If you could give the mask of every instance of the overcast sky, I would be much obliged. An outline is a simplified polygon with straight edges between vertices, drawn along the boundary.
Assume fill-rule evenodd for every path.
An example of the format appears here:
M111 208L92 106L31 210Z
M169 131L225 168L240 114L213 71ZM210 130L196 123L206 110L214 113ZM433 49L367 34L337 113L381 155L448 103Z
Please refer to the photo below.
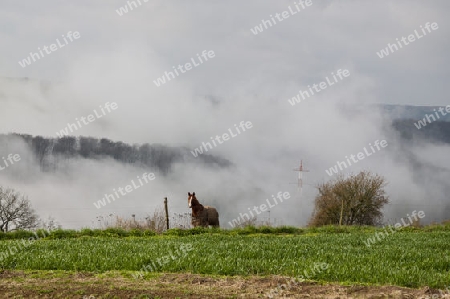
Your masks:
M95 77L102 81L108 77L123 81L123 86L110 87L119 89L140 87L148 97L165 95L174 86L186 85L194 95L215 95L244 88L250 93L261 94L265 89L276 90L273 96L281 99L307 84L338 68L349 68L372 84L374 101L384 103L447 105L444 91L445 81L449 74L449 42L448 15L450 3L444 1L313 1L311 6L257 35L249 31L263 20L294 6L294 1L149 1L120 17L116 11L127 1L5 1L0 3L0 36L2 41L0 67L0 75L66 81L88 79ZM204 50L215 50L216 56L211 62L190 72L163 88L157 88L151 81L175 65L187 62L198 53ZM79 31L82 38L24 69L17 63L39 47L51 44L69 31ZM439 29L381 60L375 53L397 38L411 34L427 22L438 22Z
M206 173L198 173L186 184L179 185L180 192L207 189L210 196L220 197L239 181L248 181L239 189L261 190L262 197L243 204L240 210L226 212L233 216L276 192L291 188L288 183L296 180L292 170L302 158L309 162L311 185L329 178L324 171L346 155L356 153L373 141L387 138L382 116L375 111L356 112L348 109L374 103L448 106L448 92L450 36L450 1L390 1L312 1L312 5L255 35L250 30L273 15L296 8L293 1L148 1L121 16L116 12L128 2L119 0L97 1L71 1L51 0L29 1L1 0L0 5L0 82L0 133L18 132L52 137L67 124L108 102L117 102L119 109L81 129L75 135L105 137L131 143L159 143L196 147L213 136L222 134L241 121L251 121L254 128L210 151L234 161L238 169L227 186L222 183L227 176L214 178L208 187L203 186ZM416 196L416 200L425 193L421 186L409 187L417 181L408 165L396 160L400 145L394 140L388 140L390 153L369 159L351 170L369 169L385 175L391 182L393 199L399 200ZM319 83L339 69L347 69L351 75L310 98L293 106L287 101L309 85ZM153 82L175 66L189 62L204 51L214 51L215 57L158 87ZM381 59L376 53L402 37L421 31L427 22L439 24L437 29ZM18 63L39 49L55 43L70 32L79 32L80 37L25 67ZM311 204L302 211L302 224L309 218ZM436 201L441 201L444 191L434 186L428 186L437 192ZM5 81L4 77L34 79L26 82ZM432 148L433 153L448 154L448 148ZM245 192L233 190L231 196L242 197ZM421 148L420 157L429 157L429 152ZM303 200L312 203L314 192L309 190L309 198ZM92 208L92 200L88 199L84 208ZM117 186L112 179L107 190ZM162 189L171 187L166 183Z

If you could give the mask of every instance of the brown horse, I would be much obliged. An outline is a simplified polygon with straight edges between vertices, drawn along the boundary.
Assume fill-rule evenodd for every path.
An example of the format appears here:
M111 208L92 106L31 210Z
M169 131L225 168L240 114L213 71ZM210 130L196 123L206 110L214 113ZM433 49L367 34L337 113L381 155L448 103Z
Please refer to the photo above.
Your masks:
M192 208L192 225L195 227L200 226L207 227L210 225L214 227L220 227L219 222L219 215L217 211L214 207L204 206L200 204L195 195L195 192L192 193L188 192L188 204L189 208Z

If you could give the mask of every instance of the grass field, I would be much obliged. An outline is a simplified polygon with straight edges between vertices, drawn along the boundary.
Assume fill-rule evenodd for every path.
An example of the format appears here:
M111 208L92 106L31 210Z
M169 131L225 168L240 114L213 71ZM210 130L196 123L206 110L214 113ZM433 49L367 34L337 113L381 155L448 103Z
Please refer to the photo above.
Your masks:
M251 228L244 230L225 231L207 230L172 230L163 235L133 237L123 236L123 232L111 230L107 232L108 236L87 236L106 234L92 231L76 232L58 231L27 246L18 247L21 241L19 232L14 240L0 240L0 252L11 252L0 262L0 266L5 270L59 270L104 273L110 271L118 271L125 277L133 278L133 274L142 273L144 278L154 277L155 273L186 273L234 276L259 276L280 275L292 277L298 277L307 273L309 278L316 281L345 284L393 285L417 288L426 286L443 290L450 285L450 230L444 226L431 229L405 229L376 242L369 247L366 244L368 238L374 237L375 230L371 228L327 228L306 230L287 228L283 230L291 233L275 233L269 229L259 229ZM323 271L312 271L317 263L324 263L329 266ZM20 249L16 252L9 249L15 246Z

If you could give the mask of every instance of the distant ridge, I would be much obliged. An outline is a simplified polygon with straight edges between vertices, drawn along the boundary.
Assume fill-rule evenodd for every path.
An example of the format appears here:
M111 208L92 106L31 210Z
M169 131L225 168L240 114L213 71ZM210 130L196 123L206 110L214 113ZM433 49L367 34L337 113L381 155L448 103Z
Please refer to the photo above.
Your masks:
M178 163L201 164L212 167L226 168L232 165L230 161L221 157L209 154L205 154L197 158L193 158L190 153L190 149L186 147L177 147L159 144L152 144L132 145L121 142L115 142L105 138L79 137L67 136L60 138L48 138L44 137L13 133L8 135L0 134L0 156L10 154L10 145L17 141L21 141L34 155L40 166L41 171L51 171L55 169L60 161L70 159L79 158L96 160L111 159L115 160L120 163L131 164L142 167L151 167L159 171L163 174L167 174L171 172L173 164Z
M420 120L424 118L428 114L433 114L441 107L445 108L445 106L424 106L406 105L384 104L379 104L375 106L377 106L381 109L383 113L393 120L405 119ZM450 122L450 112L444 116L440 115L439 121L443 121Z

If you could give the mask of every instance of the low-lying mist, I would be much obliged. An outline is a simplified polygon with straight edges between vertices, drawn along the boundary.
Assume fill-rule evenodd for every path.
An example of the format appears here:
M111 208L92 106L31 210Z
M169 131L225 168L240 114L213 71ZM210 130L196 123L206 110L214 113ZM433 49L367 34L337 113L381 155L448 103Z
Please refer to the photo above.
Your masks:
M21 138L9 138L7 143L0 144L0 155L5 157L9 154L20 154L21 160L0 172L1 185L14 188L28 196L41 218L52 216L66 228L97 227L99 216L115 215L128 218L133 214L142 219L162 205L164 197L168 196L170 214L190 212L187 205L187 192L196 192L199 202L217 207L220 214L221 227L230 228L228 222L281 191L291 193L291 198L258 216L258 220L270 220L276 224L295 225L306 225L312 212L316 184L331 179L325 171L378 140L387 140L388 146L345 169L343 173L357 172L367 170L383 175L388 183L387 190L391 202L384 210L386 220L403 217L414 210L425 212L424 223L445 220L450 209L448 200L450 175L449 145L444 143L406 142L391 125L392 120L363 100L370 89L366 79L353 75L334 88L333 92L318 94L294 106L287 102L291 92L283 91L279 95L264 90L258 95L232 90L220 96L199 96L181 84L176 86L176 95L163 98L151 93L143 102L146 87L132 95L116 94L108 88L116 89L113 79L99 79L92 95L88 96L89 85L80 90L81 85L88 84L87 79L66 83L44 83L34 80L0 79L0 121L3 133L13 132L55 138L58 131L77 118L88 115L101 104L114 101L118 103L118 110L79 129L73 135L91 136L140 145L146 143L189 148L188 154L217 135L222 135L242 121L252 121L252 128L209 150L205 154L232 162L227 167L209 163L204 158L191 156L188 161L175 161L168 172L162 172L156 167L121 162L111 158L94 159L77 156L58 160L53 169L43 169L28 145ZM98 209L94 204L106 194L126 185L144 173L155 173L155 179L135 190ZM305 173L302 193L297 189L297 172L292 171L300 165L300 159L310 172Z

